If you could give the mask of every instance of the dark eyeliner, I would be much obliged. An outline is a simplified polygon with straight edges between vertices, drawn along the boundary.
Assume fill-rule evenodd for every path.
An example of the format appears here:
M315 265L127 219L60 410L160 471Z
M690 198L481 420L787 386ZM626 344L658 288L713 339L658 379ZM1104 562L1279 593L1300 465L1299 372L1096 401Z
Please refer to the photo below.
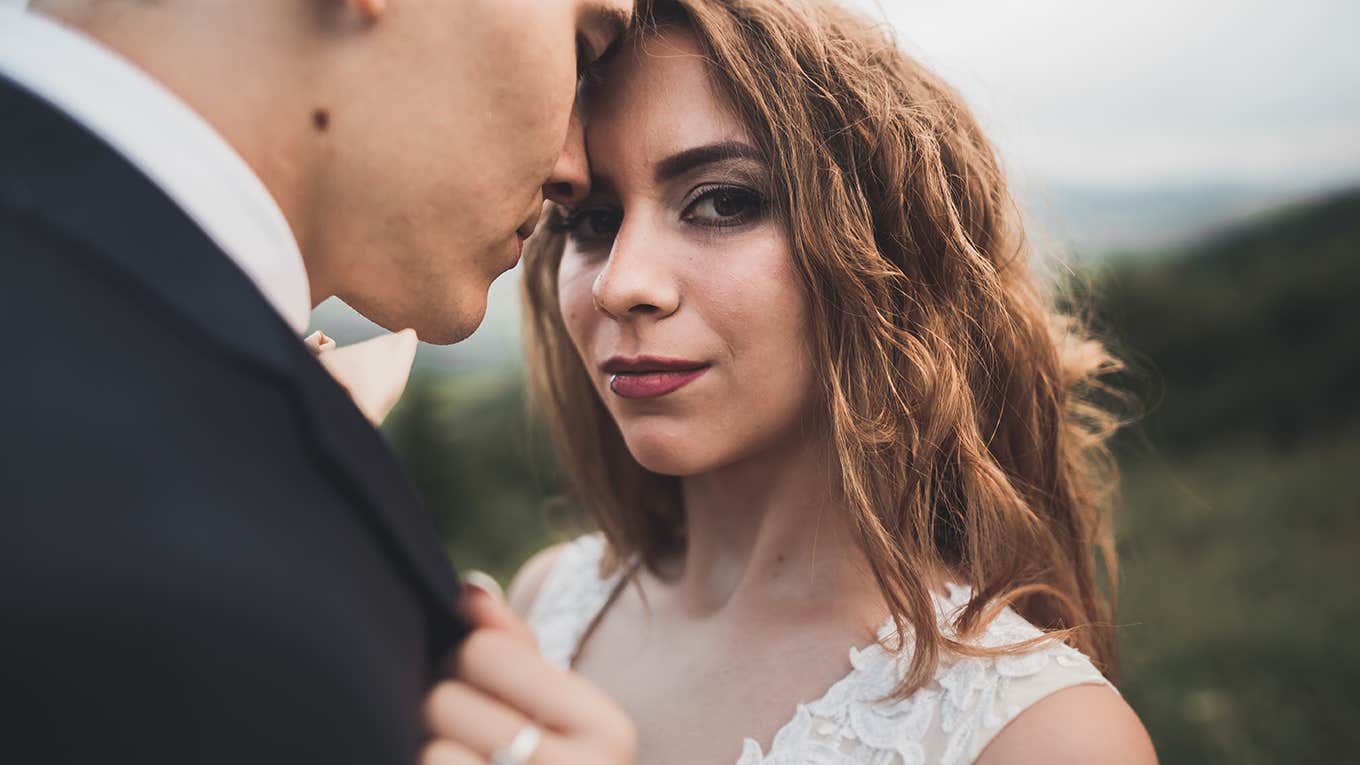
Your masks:
M751 223L763 217L768 210L770 204L764 195L749 187L727 183L701 185L692 191L690 201L685 205L682 219L694 225L710 228L720 228L735 227ZM690 217L690 211L701 202L723 192L727 192L747 199L752 202L751 209L738 216L734 216L726 222L702 222Z
M584 210L573 208L563 208L560 219L550 221L548 225L548 231L555 233L571 233L579 223L581 214Z

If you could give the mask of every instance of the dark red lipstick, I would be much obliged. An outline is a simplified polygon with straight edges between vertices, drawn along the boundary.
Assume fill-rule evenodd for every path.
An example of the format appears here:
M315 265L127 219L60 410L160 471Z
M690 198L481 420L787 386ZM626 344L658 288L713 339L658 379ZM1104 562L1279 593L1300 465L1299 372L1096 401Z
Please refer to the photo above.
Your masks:
M624 398L635 399L654 398L666 395L680 389L702 376L711 366L705 363L679 359L645 356L630 358L615 356L600 365L601 371L610 375L609 386L611 391Z

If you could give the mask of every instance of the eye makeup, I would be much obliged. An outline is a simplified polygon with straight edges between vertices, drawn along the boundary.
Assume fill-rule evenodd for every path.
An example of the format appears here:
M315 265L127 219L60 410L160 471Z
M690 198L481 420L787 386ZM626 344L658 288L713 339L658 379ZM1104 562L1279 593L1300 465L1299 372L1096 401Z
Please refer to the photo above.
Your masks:
M768 169L755 150L738 141L696 147L676 153L657 163L652 181L663 189L662 197L678 198L675 208L679 222L714 234L723 229L735 230L763 221L771 208L767 194L760 190L768 186ZM622 224L625 211L616 201L606 199L613 193L601 193L599 203L586 202L566 209L564 219L551 225L551 230L568 235L578 249L598 248L611 242ZM596 189L613 187L604 178ZM684 190L679 194L663 191L667 188Z

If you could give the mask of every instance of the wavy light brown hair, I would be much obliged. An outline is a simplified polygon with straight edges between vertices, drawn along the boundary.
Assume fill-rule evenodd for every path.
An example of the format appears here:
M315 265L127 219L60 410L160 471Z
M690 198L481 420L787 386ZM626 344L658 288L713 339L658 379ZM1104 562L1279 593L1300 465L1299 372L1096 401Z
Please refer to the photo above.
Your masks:
M734 109L770 166L771 202L805 286L828 428L856 536L900 631L912 637L912 665L898 693L907 694L929 680L944 649L977 655L1023 648L984 649L966 644L1003 604L1085 652L1112 678L1116 675L1111 605L1116 566L1108 517L1118 476L1105 443L1120 421L1106 406L1115 393L1101 380L1120 366L1075 318L1057 311L1033 274L1021 223L994 151L958 94L902 51L882 26L829 2L791 0L643 0L632 45L676 26L690 30L707 60L713 85ZM677 479L648 472L633 459L567 336L557 299L557 271L565 242L560 234L537 237L525 251L526 330L532 401L545 419L575 496L608 538L612 567L630 558L654 569L660 557L683 546L684 513ZM931 572L943 569L972 588L973 598L954 623L957 639L938 628L930 590Z

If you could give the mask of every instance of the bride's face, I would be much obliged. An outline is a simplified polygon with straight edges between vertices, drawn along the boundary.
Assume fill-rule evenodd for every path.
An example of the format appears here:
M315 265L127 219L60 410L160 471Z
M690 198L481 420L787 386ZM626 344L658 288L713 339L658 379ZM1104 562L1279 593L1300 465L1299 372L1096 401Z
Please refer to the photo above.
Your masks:
M768 170L741 124L709 84L706 69L689 34L673 32L648 41L640 53L626 47L604 72L605 87L590 101L586 142L593 180L590 198L569 211L567 245L559 270L559 297L566 327L592 380L636 459L647 469L670 475L698 475L791 443L812 420L816 386L809 343L807 302L784 232L768 211Z

